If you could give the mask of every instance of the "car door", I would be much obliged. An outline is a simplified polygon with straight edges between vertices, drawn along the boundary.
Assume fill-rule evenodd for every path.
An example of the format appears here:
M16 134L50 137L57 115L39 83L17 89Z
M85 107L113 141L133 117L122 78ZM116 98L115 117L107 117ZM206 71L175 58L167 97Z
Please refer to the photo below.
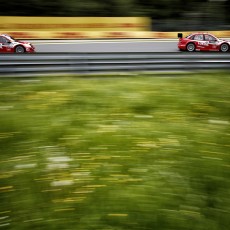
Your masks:
M211 51L217 51L219 50L218 45L218 40L213 36L209 34L206 34L204 35L205 41L208 41L208 50Z
M208 41L205 41L204 39L204 35L202 34L196 34L194 37L194 39L196 43L196 49L201 51L205 51L208 50Z
M4 42L4 40L2 36L0 36L0 52L6 52L4 50L5 48L3 44Z
M12 48L11 43L6 37L2 36L0 36L0 52L5 52L3 53L8 52L12 52Z

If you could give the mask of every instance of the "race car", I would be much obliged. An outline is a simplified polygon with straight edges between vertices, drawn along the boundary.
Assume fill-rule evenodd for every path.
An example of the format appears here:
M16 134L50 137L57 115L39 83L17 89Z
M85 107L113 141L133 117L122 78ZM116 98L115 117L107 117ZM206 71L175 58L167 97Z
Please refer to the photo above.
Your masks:
M178 33L179 43L178 41L178 46L179 50L183 51L187 51L191 52L196 51L217 51L226 52L230 51L230 42L225 40L219 39L213 35L209 33L195 33L191 34L184 38L182 33Z
M32 44L27 42L19 41L10 36L5 34L1 34L0 37L0 54L1 52L6 53L33 53L35 52L35 48Z

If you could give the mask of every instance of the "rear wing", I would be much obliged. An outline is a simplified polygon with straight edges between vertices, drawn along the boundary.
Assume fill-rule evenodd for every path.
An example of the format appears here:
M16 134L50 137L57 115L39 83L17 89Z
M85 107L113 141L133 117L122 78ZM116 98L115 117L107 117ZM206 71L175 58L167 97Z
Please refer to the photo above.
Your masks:
M178 38L181 39L183 38L183 34L182 33L178 33Z

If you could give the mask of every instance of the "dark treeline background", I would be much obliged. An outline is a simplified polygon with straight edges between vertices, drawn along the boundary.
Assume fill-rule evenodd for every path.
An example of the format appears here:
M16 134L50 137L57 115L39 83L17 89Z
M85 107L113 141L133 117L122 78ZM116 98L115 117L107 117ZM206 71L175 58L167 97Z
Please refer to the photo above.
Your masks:
M230 0L151 0L14 0L6 1L0 0L1 7L0 8L0 16L75 16L73 17L82 16L143 16L152 17L152 30L172 31L180 29L186 30L197 29L213 30L218 29L230 29Z

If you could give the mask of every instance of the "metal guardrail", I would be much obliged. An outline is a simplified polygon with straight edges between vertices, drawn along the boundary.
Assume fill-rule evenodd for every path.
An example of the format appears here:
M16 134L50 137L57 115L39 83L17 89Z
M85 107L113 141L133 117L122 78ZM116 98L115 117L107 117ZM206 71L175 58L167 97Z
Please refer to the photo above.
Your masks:
M15 76L22 75L32 75L52 73L70 73L83 74L111 72L142 71L170 71L193 70L224 69L230 69L230 53L188 53L184 52L182 53L179 52L175 53L47 53L25 54L0 54L0 72L1 76L11 75Z

